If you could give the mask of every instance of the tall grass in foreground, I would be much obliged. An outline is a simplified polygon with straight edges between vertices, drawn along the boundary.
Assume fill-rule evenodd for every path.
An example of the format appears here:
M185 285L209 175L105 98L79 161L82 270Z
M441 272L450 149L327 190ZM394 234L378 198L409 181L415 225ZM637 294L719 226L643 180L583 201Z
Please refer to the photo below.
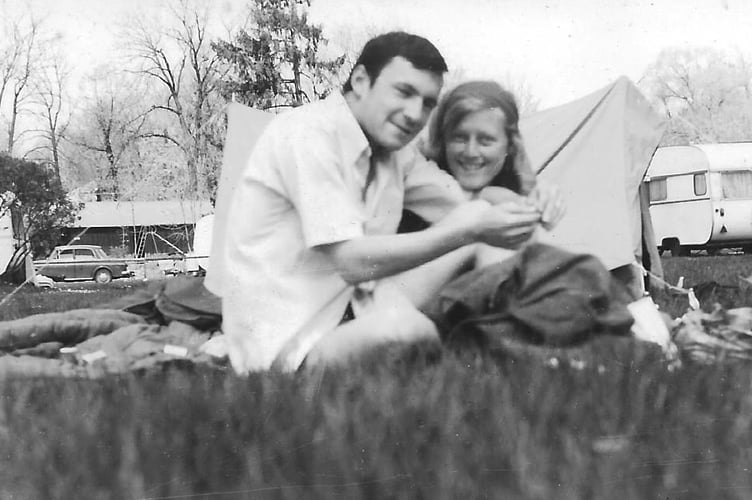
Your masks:
M605 338L574 350L534 350L511 357L440 351L422 345L406 349L385 348L350 366L289 376L262 373L239 379L230 372L176 366L157 373L133 374L101 380L20 379L0 381L0 499L228 499L232 498L333 499L389 498L420 499L549 499L752 498L752 372L747 364L724 364L708 367L688 363L680 370L668 371L655 348L625 339ZM752 260L742 257L666 259L667 275L679 269L690 286L709 280L695 275L710 258L718 276L734 277L752 270ZM686 298L666 295L658 298L664 310L686 308ZM743 299L742 293L721 297L729 301ZM33 289L25 300L34 303Z

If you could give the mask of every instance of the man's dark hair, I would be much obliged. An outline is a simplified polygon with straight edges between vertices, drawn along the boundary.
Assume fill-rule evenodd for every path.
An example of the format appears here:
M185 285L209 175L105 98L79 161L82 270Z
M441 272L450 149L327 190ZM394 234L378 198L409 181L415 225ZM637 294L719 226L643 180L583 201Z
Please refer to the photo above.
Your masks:
M430 71L442 75L448 70L445 60L436 47L428 40L420 36L400 31L396 31L380 35L368 41L364 47L353 68L363 65L373 84L383 68L395 57L402 57L409 61L416 69ZM347 92L352 90L351 82L352 72L343 86L343 92Z

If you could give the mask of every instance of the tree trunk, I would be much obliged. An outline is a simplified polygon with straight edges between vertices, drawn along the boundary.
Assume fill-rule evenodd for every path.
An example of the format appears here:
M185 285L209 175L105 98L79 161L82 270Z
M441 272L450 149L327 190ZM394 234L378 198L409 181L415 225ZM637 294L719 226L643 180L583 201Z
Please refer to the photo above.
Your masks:
M8 133L8 137L7 150L9 155L13 157L13 152L15 140L15 131L18 113L18 95L16 95L13 100L11 112L11 116Z

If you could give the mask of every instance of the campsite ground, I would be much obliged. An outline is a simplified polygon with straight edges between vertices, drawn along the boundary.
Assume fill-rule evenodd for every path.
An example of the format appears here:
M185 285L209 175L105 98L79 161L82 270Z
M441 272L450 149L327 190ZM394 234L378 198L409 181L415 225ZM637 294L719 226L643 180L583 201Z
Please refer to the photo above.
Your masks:
M0 498L18 499L337 498L498 498L515 499L656 498L752 498L752 369L744 363L704 366L686 362L681 369L670 371L654 348L624 340L606 339L575 350L522 353L501 358L465 353L439 352L421 345L407 350L385 349L352 366L298 376L260 374L241 379L226 371L182 368L96 380L19 379L1 381L0 411ZM727 307L751 304L740 276L752 275L752 257L744 256L664 258L667 281L674 283L683 275L687 287L715 281L718 285L698 287L704 305L719 301ZM141 284L83 285L73 291L23 289L0 311L4 319L45 311L87 307L116 298ZM688 308L684 295L659 294L656 298L662 309L677 317Z

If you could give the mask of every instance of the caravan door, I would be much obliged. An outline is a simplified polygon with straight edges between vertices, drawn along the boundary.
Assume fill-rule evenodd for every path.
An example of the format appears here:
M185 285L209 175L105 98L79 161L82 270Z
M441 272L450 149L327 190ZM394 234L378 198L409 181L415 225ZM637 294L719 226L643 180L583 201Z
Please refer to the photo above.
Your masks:
M713 216L715 220L715 226L713 232L712 240L720 242L740 242L752 240L752 170L727 170L711 174L712 188L714 192L715 203Z
M707 185L707 172L701 171L649 178L648 182L650 194L650 211L657 243L665 249L677 244L683 246L700 246L709 242L714 230L714 209Z

